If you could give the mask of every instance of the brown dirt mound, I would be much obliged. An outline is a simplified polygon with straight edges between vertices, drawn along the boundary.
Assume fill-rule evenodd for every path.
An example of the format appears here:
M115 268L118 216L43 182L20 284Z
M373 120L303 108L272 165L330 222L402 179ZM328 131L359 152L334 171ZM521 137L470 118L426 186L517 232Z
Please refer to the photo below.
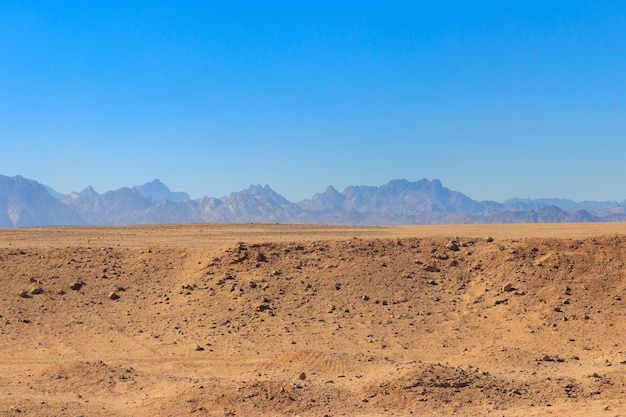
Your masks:
M322 228L298 241L286 226L235 226L240 233L207 239L207 227L168 228L76 229L76 245L54 244L57 232L69 241L73 229L10 231L0 247L0 302L1 416L84 415L103 416L234 415L339 416L460 414L479 415L495 411L500 415L619 415L626 412L622 399L626 388L626 323L624 317L626 237L615 235L557 238L545 236L485 240L495 229L481 230L479 237L410 236L406 229ZM174 244L179 231L186 230L184 245ZM117 232L125 244L109 244Z

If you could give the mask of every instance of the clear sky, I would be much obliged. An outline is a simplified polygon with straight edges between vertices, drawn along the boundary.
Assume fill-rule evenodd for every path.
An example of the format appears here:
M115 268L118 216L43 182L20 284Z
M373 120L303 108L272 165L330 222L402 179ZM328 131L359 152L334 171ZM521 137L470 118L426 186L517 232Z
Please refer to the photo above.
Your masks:
M192 197L223 196L255 184L267 184L291 201L297 202L333 185L341 191L348 185L382 185L393 179L440 179L444 185L479 200L518 197L550 197L621 201L626 199L626 7L625 1L291 1L241 1L129 0L85 1L1 0L0 13L0 175L25 175L66 194L92 185L99 192L142 184L158 177L174 191L187 191Z

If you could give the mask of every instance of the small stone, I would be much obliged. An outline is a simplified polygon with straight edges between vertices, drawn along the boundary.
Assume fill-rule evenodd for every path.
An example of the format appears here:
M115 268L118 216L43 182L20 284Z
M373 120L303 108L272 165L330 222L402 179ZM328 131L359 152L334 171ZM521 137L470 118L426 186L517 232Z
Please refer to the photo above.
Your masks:
M515 291L515 289L512 284L508 283L504 285L502 290L504 291L502 292L510 292Z
M259 312L260 312L272 309L268 302L263 302L256 307L256 311Z
M488 242L492 242L494 241L493 237L489 236L487 236L486 238L485 236L485 241Z
M196 352L197 351L204 351L205 349L201 346L198 344L196 344L194 348Z
M263 253L259 252L258 252L256 256L256 261L259 262L267 262L267 258L266 257Z
M301 372L298 377L301 380L305 380L306 378L306 374L303 372Z
M19 297L24 298L32 298L32 297L27 291L23 290L18 293L18 295Z
M108 298L112 300L117 300L121 297L115 292L111 292L108 294Z
M38 294L42 294L44 291L41 287L37 286L35 287L33 287L30 292L33 294L37 295Z
M82 282L76 281L74 282L72 282L69 287L73 290L76 291L80 290L82 288L83 284Z
M455 241L450 241L446 246L446 248L452 251L459 251L460 249L458 243Z

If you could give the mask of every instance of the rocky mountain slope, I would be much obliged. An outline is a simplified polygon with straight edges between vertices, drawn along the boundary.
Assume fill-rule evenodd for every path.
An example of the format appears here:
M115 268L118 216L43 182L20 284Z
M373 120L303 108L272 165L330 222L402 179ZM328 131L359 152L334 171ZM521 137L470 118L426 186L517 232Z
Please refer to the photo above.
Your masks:
M0 176L0 227L52 225L114 225L215 222L263 222L366 225L471 223L585 222L596 221L621 221L626 219L626 211L622 204L591 202L577 204L568 200L510 200L507 204L490 201L476 201L462 193L445 188L440 181L423 179L418 181L394 180L382 186L349 186L341 193L331 186L324 192L298 203L290 202L267 186L256 185L222 198L206 197L192 201L185 192L173 192L158 179L140 186L122 188L99 194L91 186L82 191L63 195L35 181L17 177ZM563 207L549 204L563 202Z

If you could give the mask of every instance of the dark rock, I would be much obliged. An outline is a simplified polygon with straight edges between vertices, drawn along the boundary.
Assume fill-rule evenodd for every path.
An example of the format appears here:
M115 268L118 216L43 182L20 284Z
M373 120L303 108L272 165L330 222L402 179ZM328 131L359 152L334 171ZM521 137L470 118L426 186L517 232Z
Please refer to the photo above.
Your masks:
M446 246L446 248L452 251L459 251L460 249L458 243L455 241L450 241Z
M38 294L43 294L44 292L44 291L41 287L37 286L31 289L30 293L33 294L37 295Z

